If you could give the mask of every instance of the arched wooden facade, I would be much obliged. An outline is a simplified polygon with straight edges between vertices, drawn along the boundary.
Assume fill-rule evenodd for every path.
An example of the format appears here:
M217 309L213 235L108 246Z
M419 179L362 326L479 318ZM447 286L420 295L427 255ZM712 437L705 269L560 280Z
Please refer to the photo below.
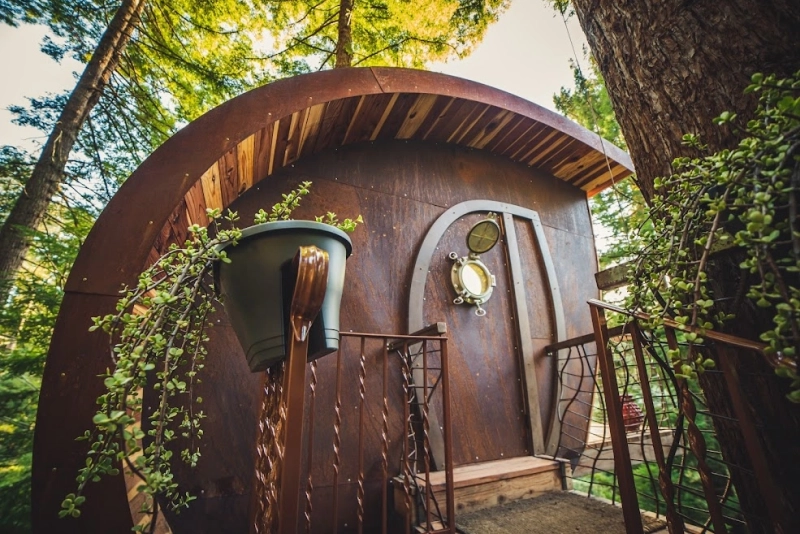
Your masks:
M249 92L213 110L178 132L139 167L110 202L84 244L68 281L45 370L34 445L33 509L36 532L75 531L121 532L131 527L128 493L122 476L90 486L80 523L55 518L63 496L73 490L76 471L82 465L85 443L73 439L87 429L103 384L96 377L109 365L104 334L87 332L91 317L112 312L120 289L172 242L181 242L190 223L206 224L206 207L235 208L244 221L302 180L313 180L313 191L297 213L298 218L331 210L345 216L361 213L367 222L352 235L355 253L350 260L342 313L342 330L406 334L412 272L421 242L434 221L449 207L464 201L487 200L520 206L538 213L561 289L568 336L587 333L591 328L585 302L596 295L593 282L596 260L586 196L632 172L627 155L571 122L532 103L481 84L433 73L400 69L372 68L335 70L283 80ZM499 281L487 317L477 319L469 308L453 306L447 252L466 253L463 238L475 215L461 218L440 237L425 285L424 321L447 321L453 346L454 450L457 464L532 453L524 414L525 396L511 293L513 283L503 246L485 255ZM171 523L177 531L238 531L244 526L252 476L258 379L248 372L240 347L222 312L218 313L209 353L204 395L208 413L203 461L195 472L177 472L182 487L201 496L194 506ZM555 328L544 269L533 230L522 221L512 219L526 276L528 321L534 355L554 339ZM551 365L538 356L535 364L542 421L552 418ZM320 403L332 402L324 383L331 364L320 361ZM314 469L325 464L327 451L314 452ZM320 502L324 504L325 470L319 467ZM354 366L345 367L345 379L353 379Z

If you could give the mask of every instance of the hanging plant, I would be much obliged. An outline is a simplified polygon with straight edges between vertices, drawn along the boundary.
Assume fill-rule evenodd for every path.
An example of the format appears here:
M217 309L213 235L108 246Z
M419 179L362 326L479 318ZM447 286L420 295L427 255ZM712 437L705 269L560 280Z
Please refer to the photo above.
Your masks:
M759 335L768 346L766 351L777 364L777 373L792 380L790 400L800 403L800 380L797 375L797 355L800 348L800 228L798 220L798 193L800 186L800 76L799 72L786 80L755 73L745 92L759 94L759 105L752 119L743 125L735 113L724 112L714 121L741 132L742 139L736 148L697 158L679 158L674 161L675 173L655 181L656 194L650 209L653 226L630 274L631 290L630 305L656 318L671 316L680 324L697 328L699 332L684 332L685 340L691 345L702 343L702 331L720 327L733 316L720 310L709 283L709 261L715 249L732 245L744 251L746 258L739 267L754 276L756 282L747 290L747 296L772 315L772 327ZM670 355L683 377L693 377L715 363L701 356L699 351L690 350L683 354L673 350ZM707 148L696 135L686 135L683 139L685 144L707 153Z
M86 463L77 476L77 491L66 496L59 517L78 517L85 498L83 494L87 484L105 475L118 476L120 465L142 481L136 489L145 496L142 512L150 515L150 521L134 527L133 531L144 531L154 525L159 509L159 499L174 511L184 508L196 497L181 492L171 470L176 440L182 437L186 446L179 452L180 460L194 468L201 455L199 443L202 436L202 398L195 395L195 386L200 383L208 338L206 331L208 317L215 307L217 293L211 274L216 262L230 262L223 245L236 245L243 232L235 226L239 216L231 211L224 216L218 208L207 211L213 231L195 224L189 227L189 238L181 248L174 243L168 251L140 275L136 286L124 290L113 314L95 318L90 331L101 329L109 335L109 369L102 377L107 391L96 400L99 408L93 419L93 428L79 438L90 442ZM311 182L303 182L267 212L260 210L255 217L255 224L288 220L304 195L308 195ZM333 212L315 219L351 233L362 220L361 216L340 222ZM143 410L143 390L148 387L155 392L156 399L152 410Z

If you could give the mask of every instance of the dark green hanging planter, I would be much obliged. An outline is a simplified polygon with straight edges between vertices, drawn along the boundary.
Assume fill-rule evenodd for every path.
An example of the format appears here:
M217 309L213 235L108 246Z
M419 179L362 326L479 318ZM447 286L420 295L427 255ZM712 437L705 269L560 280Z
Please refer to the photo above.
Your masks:
M253 226L243 230L242 237L236 246L229 244L223 247L232 263L218 263L215 269L215 281L218 292L222 295L225 308L245 353L251 372L262 371L283 360L288 352L288 308L295 287L287 268L300 246L314 245L329 254L329 270L326 294L321 310L309 333L309 362L339 349L339 311L344 284L346 260L352 252L352 242L346 233L330 225L311 221L278 221Z

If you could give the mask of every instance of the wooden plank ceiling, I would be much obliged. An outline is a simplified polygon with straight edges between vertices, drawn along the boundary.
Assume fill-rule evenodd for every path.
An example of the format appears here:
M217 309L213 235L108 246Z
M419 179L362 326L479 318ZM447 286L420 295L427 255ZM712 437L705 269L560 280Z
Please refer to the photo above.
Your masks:
M630 169L587 144L545 123L497 106L452 96L421 93L399 93L395 92L354 96L314 105L273 121L240 142L210 167L187 193L182 204L177 207L153 247L152 260L171 242L182 242L188 224L208 225L205 208L225 208L238 196L260 181L301 158L329 149L359 142L393 139L448 143L484 150L547 172L591 194L630 174Z

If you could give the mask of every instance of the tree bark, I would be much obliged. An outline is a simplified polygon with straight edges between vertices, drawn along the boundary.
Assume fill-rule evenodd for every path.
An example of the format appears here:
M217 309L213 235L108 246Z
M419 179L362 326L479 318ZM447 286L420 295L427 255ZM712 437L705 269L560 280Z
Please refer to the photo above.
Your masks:
M100 97L118 63L119 59L139 21L140 14L145 4L145 0L124 0L100 40L91 58L69 98L46 142L29 179L0 230L0 306L6 302L15 275L22 265L29 246L27 231L36 229L42 221L53 197L64 180L66 163L82 126Z
M618 120L627 143L643 193L647 199L653 198L655 177L669 175L674 157L699 155L681 144L683 134L699 134L712 151L733 146L738 140L732 131L716 126L711 120L725 110L735 111L743 118L750 116L756 106L755 96L742 94L754 72L786 76L800 69L800 3L795 0L629 0L625 1L573 0L573 5L594 56L603 75ZM797 531L800 514L800 469L795 461L800 455L800 413L785 397L788 387L762 360L742 354L736 360L741 389L760 428L771 471L779 486L779 498L789 523L773 527L768 520L753 520L749 525L751 532ZM721 258L712 273L715 296L732 296L752 281L742 280L736 258ZM729 464L748 466L749 460L735 426L718 419L715 423L724 456ZM753 478L733 475L743 510L766 516L763 500ZM736 334L757 339L759 323L764 324L763 312L745 303L731 327ZM701 380L711 411L731 416L729 397L721 381L710 376Z
M341 0L339 14L337 30L336 57L335 68L350 67L352 63L352 13L354 5L354 0Z
M745 115L755 107L754 96L742 94L753 72L791 74L800 66L800 4L795 0L635 0L609 2L594 0L573 0L575 10L603 76L646 198L652 197L653 178L670 174L672 159L682 155L694 155L680 144L685 133L699 133L712 150L728 147L736 141L730 132L713 124L710 120L727 110Z

